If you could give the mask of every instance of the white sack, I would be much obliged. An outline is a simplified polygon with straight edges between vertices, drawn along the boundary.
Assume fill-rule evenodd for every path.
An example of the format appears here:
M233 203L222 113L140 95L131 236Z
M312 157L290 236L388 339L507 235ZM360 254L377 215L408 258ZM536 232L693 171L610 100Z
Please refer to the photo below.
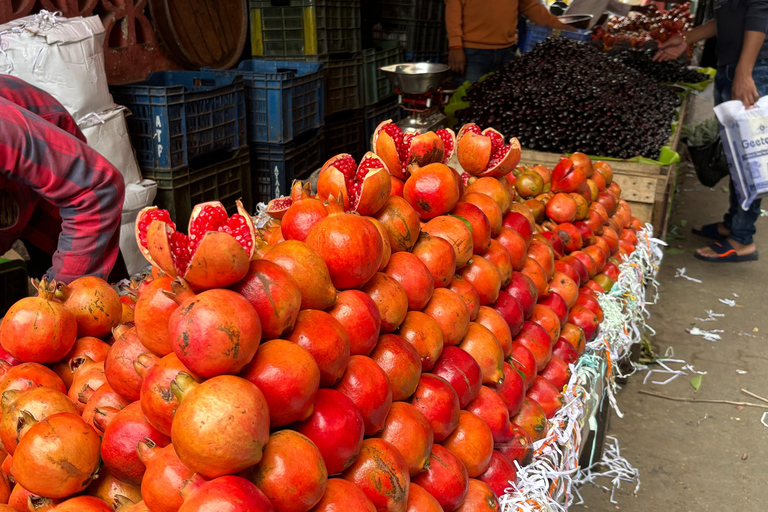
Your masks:
M118 106L109 110L99 113L93 113L83 118L79 123L79 127L88 141L88 145L102 155L120 171L124 178L126 185L139 183L142 179L138 164L129 137L125 120L126 107Z
M129 275L137 273L146 268L149 264L138 248L135 236L135 222L139 211L153 203L157 192L157 184L151 180L144 180L138 184L126 184L125 196L121 223L120 240L120 247Z

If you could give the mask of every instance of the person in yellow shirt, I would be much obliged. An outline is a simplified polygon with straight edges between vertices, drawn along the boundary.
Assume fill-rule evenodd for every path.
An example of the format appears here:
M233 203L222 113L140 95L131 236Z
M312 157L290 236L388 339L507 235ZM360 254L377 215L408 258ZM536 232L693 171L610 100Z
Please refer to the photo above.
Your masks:
M574 29L562 23L537 0L445 0L445 10L446 24L449 46L449 65L458 76L457 82L460 86L465 80L474 83L482 76L496 70L514 58L517 48L517 36L518 14L522 13L534 23L545 27L569 30Z

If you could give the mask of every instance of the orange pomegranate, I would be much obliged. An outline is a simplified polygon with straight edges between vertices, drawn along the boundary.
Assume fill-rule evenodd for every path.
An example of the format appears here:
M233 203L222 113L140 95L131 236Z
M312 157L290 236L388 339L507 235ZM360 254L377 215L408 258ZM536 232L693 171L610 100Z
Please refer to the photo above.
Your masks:
M511 331L509 326L500 313L494 309L486 306L481 306L477 316L474 321L490 330L496 338L506 358L511 352L512 336Z
M403 288L396 279L384 273L378 272L360 289L365 293L368 294L378 307L381 319L381 333L385 334L394 332L403 321L408 311L408 296Z
M527 259L527 243L523 237L516 231L512 228L504 226L496 239L506 250L510 257L511 264L514 271L521 271Z
M519 412L510 420L515 424L519 426L528 433L534 442L542 439L546 436L547 426L547 418L545 413L540 404L531 398L525 398Z
M438 323L443 334L443 342L445 346L458 345L465 336L468 330L470 319L470 314L463 300L459 295L452 291L444 288L440 288L435 290L430 301L422 311Z
M553 344L559 337L560 333L560 321L558 317L551 308L537 303L529 320L542 326L548 333Z
M415 348L403 338L394 334L381 335L378 343L370 356L383 371L387 375L392 393L392 401L398 401L405 400L412 395L418 384L421 373L421 360Z
M376 512L376 508L361 489L353 483L340 478L332 478L327 481L325 492L320 501L308 512L338 512L345 511L368 512Z
M477 206L485 215L489 222L491 231L491 236L498 236L502 226L502 213L498 204L488 195L476 192L472 192L464 195L462 199L465 202Z
M474 193L484 194L492 198L497 204L501 210L502 214L506 214L510 209L512 202L512 197L508 190L503 186L499 180L491 177L481 177L469 185L464 192L464 196Z
M301 292L301 309L318 309L323 310L333 306L336 300L337 292L332 283L328 267L323 259L306 243L296 240L288 240L274 246L265 254L264 258L278 265L295 280Z
M460 296L467 307L470 316L470 320L474 320L480 308L480 300L478 292L474 285L460 275L455 275L448 288Z
M430 236L426 233L422 233L413 248L412 254L421 260L429 271L433 279L435 288L440 288L448 286L455 273L456 267L456 255L451 244L442 238Z
M469 481L467 496L462 504L455 512L498 512L500 509L497 497L488 484L477 479L470 478Z
M410 311L406 316L399 329L398 334L415 348L421 360L421 368L422 372L427 372L431 370L439 357L443 349L443 335L440 326L435 320L423 313L418 311Z
M410 479L408 465L396 447L387 441L374 438L365 440L357 460L342 474L343 478L357 485L366 495L374 505L378 511L395 512L406 512Z
M470 322L467 333L459 346L473 357L477 362L481 369L483 378L482 380L484 384L498 383L503 380L504 376L502 367L504 360L504 355L501 346L496 338L491 331L481 324L474 322Z
M470 478L481 475L489 466L494 445L493 437L489 428L479 417L469 411L461 411L459 418L459 424L452 434L440 444L449 449L464 465Z
M307 309L300 312L293 330L285 339L297 344L308 351L315 360L320 371L320 387L329 387L339 380L345 369L350 355L350 339L342 324L326 312Z
M422 412L412 405L405 402L393 402L383 428L378 436L382 439L391 443L402 455L409 469L409 474L413 476L427 469L427 464L432 449L434 436L429 422Z
M16 447L32 426L48 417L58 413L66 412L74 414L78 414L75 404L64 394L56 390L44 387L37 387L24 392L13 390L7 391L3 394L2 403L2 419L0 419L0 437L3 447L8 454L13 455Z
M407 512L444 512L439 502L430 494L420 486L412 482L409 487L409 491Z
M456 268L459 269L465 266L473 256L473 238L469 223L459 218L445 215L434 218L425 224L421 230L431 236L442 238L450 243L453 247L456 257Z
M382 225L388 233L392 253L403 251L409 251L418 240L420 223L417 213L408 203L404 198L397 196L390 196L384 205L374 216Z
M427 267L418 257L408 252L401 251L392 255L388 264L383 272L397 281L406 293L408 300L408 309L412 311L419 311L428 303L434 289L434 280Z
M496 267L490 262L484 258L480 257L475 257L468 265L460 270L458 274L472 284L477 291L479 299L479 304L484 306L492 304L497 301L501 285L501 275Z
M540 298L548 294L549 288L548 283L549 279L547 277L546 273L540 264L535 259L528 257L521 272L532 280L536 288L539 298Z

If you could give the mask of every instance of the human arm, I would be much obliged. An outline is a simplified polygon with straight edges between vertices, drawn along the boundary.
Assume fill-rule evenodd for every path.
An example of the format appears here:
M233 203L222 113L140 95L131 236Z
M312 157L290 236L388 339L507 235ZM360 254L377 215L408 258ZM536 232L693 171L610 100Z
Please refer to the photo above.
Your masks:
M662 62L676 59L686 51L688 45L704 40L708 39L716 35L716 29L715 20L711 20L706 23L692 29L681 35L676 35L665 41L659 44L659 49L652 60Z
M731 99L742 101L745 107L751 107L760 97L752 75L755 63L766 36L764 32L748 30L744 34L743 44L739 60L735 69L734 78L731 90Z
M445 18L449 49L449 65L453 71L459 75L463 75L466 67L466 58L463 46L463 7L460 0L445 0Z
M561 22L558 17L552 14L537 0L519 0L518 5L518 11L534 23L538 25L550 28L570 31L574 31L574 28Z

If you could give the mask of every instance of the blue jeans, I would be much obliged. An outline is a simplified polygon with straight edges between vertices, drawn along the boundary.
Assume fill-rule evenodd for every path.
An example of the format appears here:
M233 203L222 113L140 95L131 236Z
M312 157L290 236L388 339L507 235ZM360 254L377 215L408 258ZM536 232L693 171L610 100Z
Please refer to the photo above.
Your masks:
M463 77L457 77L457 86L461 86L466 81L473 83L477 82L481 77L491 72L495 72L503 65L514 59L518 47L514 45L510 47L501 49L485 49L465 48L466 63L465 74Z
M761 199L755 199L746 212L742 209L737 198L735 186L731 177L729 187L729 208L723 219L723 226L730 230L730 238L739 243L745 245L753 243L753 236L756 231L755 224L761 212ZM725 66L718 67L715 79L715 105L731 100L731 93L736 65L732 64ZM753 72L753 78L760 97L768 95L768 61L762 60L756 63Z

